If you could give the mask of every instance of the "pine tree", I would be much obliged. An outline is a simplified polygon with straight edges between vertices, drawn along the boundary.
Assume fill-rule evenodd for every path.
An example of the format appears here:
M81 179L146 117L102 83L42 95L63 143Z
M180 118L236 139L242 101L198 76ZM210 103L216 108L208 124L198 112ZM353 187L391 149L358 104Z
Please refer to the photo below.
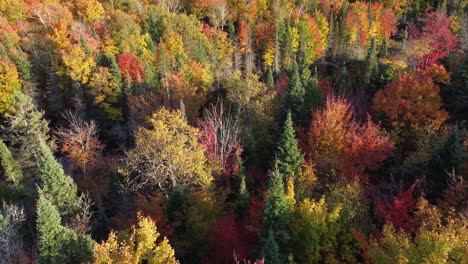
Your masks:
M16 184L20 183L23 177L21 169L17 162L14 160L9 149L8 148L0 138L0 159L3 170L4 173L7 179L7 180L12 181Z
M78 235L71 229L61 225L61 217L56 207L40 193L37 208L37 226L39 238L39 263L50 264L77 263L87 262L92 260L92 254L94 245L94 241L87 235Z
M40 141L44 141L48 138L47 134L49 130L47 121L43 119L43 114L37 110L30 97L18 91L14 96L13 106L14 112L5 114L5 120L4 125L0 127L0 139L10 146L10 150L14 159L18 162L22 169L25 177L35 176L37 173L37 147Z
M436 196L440 195L443 190L447 187L448 183L448 173L452 172L452 168L453 169L457 170L463 161L462 153L462 149L458 132L458 128L454 128L449 136L442 146L441 146L433 152L428 168L429 179L432 184L432 194Z
M40 187L46 199L50 200L59 211L66 214L75 212L78 208L78 203L79 201L77 193L77 187L71 177L65 174L61 165L55 158L52 152L45 142L41 142L39 145L40 151L40 155L39 160L40 164L39 169Z
M305 107L304 101L305 95L305 90L302 84L301 79L299 73L298 66L295 60L293 63L290 80L290 83L288 91L286 103L288 108L292 110L291 111L295 121L302 124L306 112Z
M280 137L276 153L276 161L279 171L285 178L294 177L294 179L297 175L299 166L303 163L303 158L297 146L297 141L293 125L292 117L291 112L288 112L286 120L284 124L282 133Z

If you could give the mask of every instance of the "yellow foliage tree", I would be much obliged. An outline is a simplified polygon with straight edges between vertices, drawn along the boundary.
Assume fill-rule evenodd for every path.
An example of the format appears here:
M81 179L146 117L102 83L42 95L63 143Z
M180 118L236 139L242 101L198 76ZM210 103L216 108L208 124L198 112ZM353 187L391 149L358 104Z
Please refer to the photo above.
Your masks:
M16 91L21 91L21 85L19 80L19 76L15 64L12 63L6 60L0 60L0 114L2 114L9 111L13 102L13 96Z
M180 263L174 258L174 251L165 236L161 242L157 243L157 241L160 236L158 232L154 221L148 217L144 217L139 214L138 217L138 223L129 230L117 235L115 232L111 232L108 239L104 243L95 245L94 259L94 263L99 264L109 264L113 263L128 264L148 263L149 264L176 264Z
M136 143L135 148L127 152L127 163L128 173L137 175L132 181L138 187L157 187L166 193L176 186L208 188L213 181L212 170L205 155L205 149L199 144L198 139L200 133L197 128L192 127L183 119L180 111L170 111L163 108L153 114L149 121L151 128L140 128L136 135Z
M89 80L94 69L96 65L96 63L92 57L88 57L80 44L72 44L72 45L61 51L62 55L62 59L65 66L65 72L58 72L67 74L72 79L76 81L80 81L82 84L86 84Z
M99 18L104 14L105 10L104 8L100 2L96 0L80 0L76 1L77 12L80 17L83 18L84 21L88 22L92 22Z

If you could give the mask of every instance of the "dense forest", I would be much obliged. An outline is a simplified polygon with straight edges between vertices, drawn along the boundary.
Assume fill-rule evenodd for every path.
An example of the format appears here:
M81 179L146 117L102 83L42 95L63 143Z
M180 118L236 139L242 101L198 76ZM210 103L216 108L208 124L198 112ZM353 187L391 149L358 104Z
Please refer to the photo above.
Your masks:
M348 263L419 264L468 263L468 0L40 0L0 0L0 201L0 264L42 263L47 264L87 263L162 264L269 264Z

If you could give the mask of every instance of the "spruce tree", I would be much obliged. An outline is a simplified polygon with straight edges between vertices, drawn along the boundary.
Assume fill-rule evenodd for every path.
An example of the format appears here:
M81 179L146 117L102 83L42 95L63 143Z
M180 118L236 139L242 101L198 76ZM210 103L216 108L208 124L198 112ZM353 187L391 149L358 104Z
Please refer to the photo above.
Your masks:
M9 149L8 148L0 138L0 159L4 174L5 174L7 180L14 182L15 184L19 184L21 181L23 176L22 173L20 166L18 164L13 158Z
M387 38L385 37L382 44L379 54L380 59L381 58L384 58L388 56L388 47Z
M278 264L283 264L284 258L282 258L278 244L276 241L272 231L268 230L266 238L261 238L260 244L259 255L260 258L265 258L265 263Z
M286 178L292 177L296 177L298 173L298 167L303 163L303 158L297 146L297 141L293 125L292 117L290 112L288 112L279 141L276 153L276 160L280 173Z
M311 118L311 111L321 106L323 99L322 91L321 90L318 81L318 75L316 67L308 83L305 88L305 98L306 120L306 124Z
M56 207L40 193L37 208L37 227L39 238L38 249L39 247L39 263L49 264L82 263L92 261L94 242L89 235L79 235L73 230L61 225L61 217Z
M116 60L114 55L111 53L106 54L106 56L108 62L110 73L112 74L113 80L117 85L119 94L123 93L122 92L122 79L121 70Z
M287 106L291 111L295 121L301 124L304 120L306 111L304 102L305 94L305 90L302 84L297 63L295 60L293 63L290 79L290 83L288 91L287 98L286 102Z
M432 191L432 195L436 197L447 187L448 183L448 173L452 172L452 169L457 170L463 161L462 152L462 148L457 128L454 128L451 133L442 146L441 146L433 152L430 162L428 164L428 171L429 179L433 186Z
M13 103L13 107L14 111L5 115L4 125L0 127L0 139L10 146L10 150L14 159L18 162L22 169L25 177L35 176L37 173L37 152L38 148L37 147L40 141L44 141L48 138L47 134L49 130L47 121L43 119L43 114L37 110L30 97L20 92L14 94Z
M40 152L39 163L40 161L39 169L40 187L46 199L50 200L57 209L61 212L67 214L76 212L79 205L79 201L77 193L77 187L71 177L65 174L61 165L55 158L52 152L45 142L39 143Z
M151 10L148 19L148 33L150 34L152 41L156 42L157 44L160 40L164 27L164 25L160 17L157 16L155 10Z
M261 251L270 247L273 240L277 242L282 252L278 258L276 253L269 255L264 255L265 259L279 259L280 261L275 263L284 263L288 254L288 247L291 236L289 228L290 205L285 195L283 176L280 172L277 165L275 165L275 169L269 173L268 188L268 193L266 203L264 210L262 230L260 241L260 247ZM263 252L263 254L268 254L267 252Z

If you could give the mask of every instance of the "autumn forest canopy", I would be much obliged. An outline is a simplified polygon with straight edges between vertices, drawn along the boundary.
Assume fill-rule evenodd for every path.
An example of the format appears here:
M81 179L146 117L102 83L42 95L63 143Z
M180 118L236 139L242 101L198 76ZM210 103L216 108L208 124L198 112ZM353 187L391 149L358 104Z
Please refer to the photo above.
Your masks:
M416 264L468 263L468 0L0 0L0 264L76 264L84 263L107 264L335 264L339 263Z

